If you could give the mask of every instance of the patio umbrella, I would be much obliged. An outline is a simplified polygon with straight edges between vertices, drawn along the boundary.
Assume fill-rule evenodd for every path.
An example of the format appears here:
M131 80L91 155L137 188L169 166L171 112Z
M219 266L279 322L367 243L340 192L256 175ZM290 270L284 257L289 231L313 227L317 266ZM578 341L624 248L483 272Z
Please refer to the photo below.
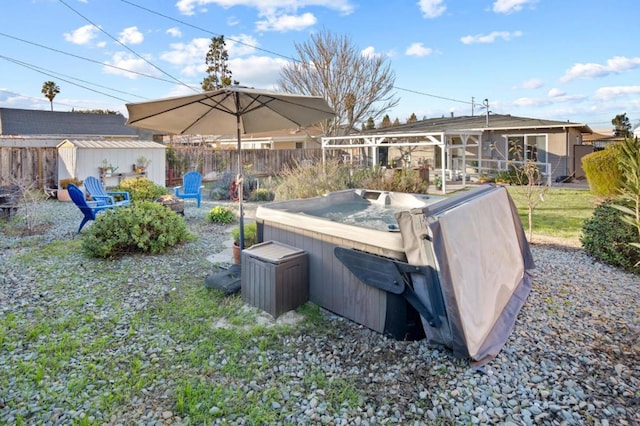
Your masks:
M261 90L240 86L230 86L225 88L185 96L168 98L144 102L126 104L129 114L128 125L173 134L185 134L216 135L237 133L238 167L238 188L240 231L240 249L244 248L243 193L241 146L241 134L296 128L306 126L335 116L334 112L323 98Z

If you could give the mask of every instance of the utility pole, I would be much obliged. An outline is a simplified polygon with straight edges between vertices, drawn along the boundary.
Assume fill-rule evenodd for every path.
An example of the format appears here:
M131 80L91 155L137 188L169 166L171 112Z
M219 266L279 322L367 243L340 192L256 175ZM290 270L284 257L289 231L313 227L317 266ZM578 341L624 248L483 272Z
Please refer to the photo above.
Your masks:
M476 98L472 97L471 108L471 116L474 116L474 111L475 103L474 99Z
M486 126L488 129L489 125L489 112L490 114L489 106L489 102L487 98L485 98L483 104L483 106L486 110Z

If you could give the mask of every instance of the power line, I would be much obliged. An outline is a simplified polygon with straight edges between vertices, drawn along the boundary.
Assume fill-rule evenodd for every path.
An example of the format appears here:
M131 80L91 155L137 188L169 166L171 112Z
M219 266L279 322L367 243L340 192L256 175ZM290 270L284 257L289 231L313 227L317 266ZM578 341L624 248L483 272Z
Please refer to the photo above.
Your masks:
M8 94L14 96L18 97L32 100L39 103L45 103L49 105L50 101L21 94L1 89L0 88L0 92ZM78 106L74 105L67 104L60 102L56 101L56 105L60 105L67 106L72 108L76 108L80 109Z
M150 13L181 24L198 30L215 36L219 36L222 35L173 17L137 4L129 0L119 0L122 2ZM298 59L270 50L266 49L235 39L226 37L227 39L234 42L254 49L263 52L306 66L310 65ZM397 90L449 101L470 105L472 102L431 94L416 90L399 87L394 85L393 87Z
M78 59L97 64L110 68L129 73L173 84L176 82L171 80L170 80L136 71L127 69L103 62L64 51L33 42L14 36L4 33L0 32L0 36L12 39L28 44L48 50Z
M131 101L114 96L108 94L73 82L67 79L71 79L79 81L109 90L131 96L137 97L141 99L147 100L149 99L138 95L134 95L117 89L113 89L102 85L84 80L74 77L46 70L40 67L12 58L0 55L1 58L34 71L66 82L72 85L100 94L125 102L129 102Z
M84 19L97 29L106 35L118 44L126 49L137 57L163 74L169 77L179 84L197 92L192 86L188 85L164 70L154 64L114 37L109 33L96 24L88 18L83 15L78 11L69 5L63 0L57 0L79 16Z
M167 15L137 4L127 0L119 0L122 2L150 13L181 24L215 36L223 36L223 34L217 33L176 18ZM294 58L266 49L242 41L237 39L227 37L227 39L241 45L276 56L289 60L297 62L303 62Z

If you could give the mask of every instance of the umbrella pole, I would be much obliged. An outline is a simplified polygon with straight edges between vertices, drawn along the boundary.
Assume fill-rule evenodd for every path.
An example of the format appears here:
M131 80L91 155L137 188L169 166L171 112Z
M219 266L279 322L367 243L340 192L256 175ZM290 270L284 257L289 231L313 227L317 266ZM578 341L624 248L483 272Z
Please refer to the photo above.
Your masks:
M244 248L244 224L243 201L243 182L242 169L241 146L240 114L236 114L237 122L237 140L238 158L237 162L238 172L236 180L237 184L238 195L239 205L239 246L242 251ZM237 93L236 92L236 104L239 100ZM237 110L239 110L239 105L237 105Z

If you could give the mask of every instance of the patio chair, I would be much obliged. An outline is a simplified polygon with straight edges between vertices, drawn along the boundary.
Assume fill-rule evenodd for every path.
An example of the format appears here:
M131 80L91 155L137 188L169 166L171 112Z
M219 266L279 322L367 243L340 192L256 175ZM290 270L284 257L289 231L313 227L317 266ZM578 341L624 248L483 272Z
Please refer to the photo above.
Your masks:
M98 214L103 211L109 209L114 208L114 206L98 202L99 201L86 201L85 193L76 186L70 183L67 188L71 199L84 215L82 220L78 229L78 235L86 223L91 220L95 220Z
M199 172L195 171L188 171L183 177L183 185L174 188L174 194L178 197L184 199L196 199L198 208L200 207L202 190L203 186L201 185L202 181L202 176Z
M130 196L128 192L122 191L105 191L100 180L94 176L90 176L85 179L84 184L85 188L93 200L100 204L104 204L113 207L129 205L130 203ZM116 201L116 196L120 200Z

